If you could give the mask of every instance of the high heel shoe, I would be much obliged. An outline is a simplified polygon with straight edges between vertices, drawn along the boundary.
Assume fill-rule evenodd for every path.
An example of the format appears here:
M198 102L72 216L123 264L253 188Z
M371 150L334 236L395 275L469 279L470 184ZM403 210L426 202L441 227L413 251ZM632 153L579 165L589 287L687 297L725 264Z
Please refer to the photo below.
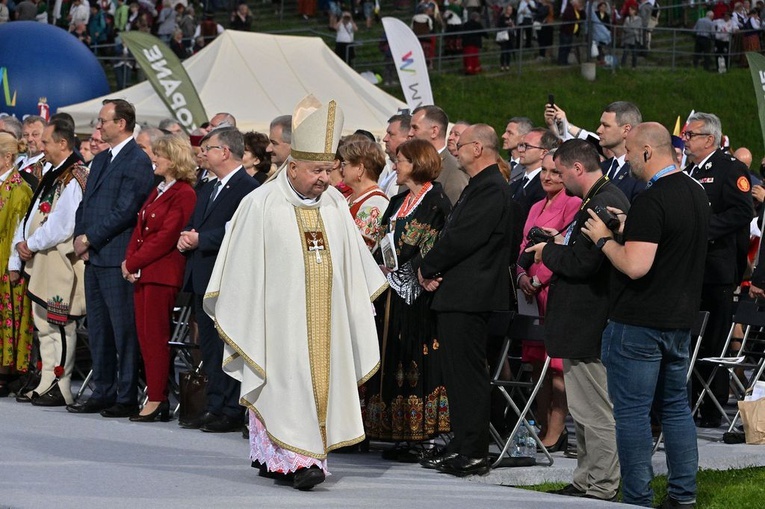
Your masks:
M168 422L170 417L170 410L168 401L162 401L159 405L152 413L145 415L141 415L139 414L129 417L129 420L133 422L155 422L159 417L159 421L164 422Z
M562 451L566 451L568 448L568 433L565 429L560 435L556 443L551 446L546 446L547 451L551 453ZM538 452L541 452L541 448L538 447Z

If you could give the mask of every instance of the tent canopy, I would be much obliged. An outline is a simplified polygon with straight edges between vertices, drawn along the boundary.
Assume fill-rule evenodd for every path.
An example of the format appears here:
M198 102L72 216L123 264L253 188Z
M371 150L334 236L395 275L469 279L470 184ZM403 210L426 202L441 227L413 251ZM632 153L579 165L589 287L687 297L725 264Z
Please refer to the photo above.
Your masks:
M384 136L388 118L407 105L367 81L335 55L319 37L286 36L226 30L201 51L182 63L198 92L209 118L219 112L230 112L237 120L237 127L244 132L251 130L268 133L271 120L280 115L291 114L296 104L310 92L324 103L334 98L345 114L344 135L364 128L380 138ZM77 132L88 133L92 131L104 98L124 98L135 106L138 124L156 125L163 119L173 116L148 82L141 83L109 95L58 109L73 116Z

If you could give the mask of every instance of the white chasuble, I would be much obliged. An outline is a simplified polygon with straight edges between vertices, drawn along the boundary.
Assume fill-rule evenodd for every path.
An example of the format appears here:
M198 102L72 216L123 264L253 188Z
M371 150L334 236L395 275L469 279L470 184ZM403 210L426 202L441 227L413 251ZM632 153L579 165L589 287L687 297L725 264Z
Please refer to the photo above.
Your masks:
M225 341L223 371L242 382L240 403L252 409L267 429L270 439L283 448L323 460L329 450L360 442L364 437L357 387L371 377L379 366L379 348L371 303L388 284L368 250L350 215L346 201L334 188L327 189L314 204L306 205L289 186L287 172L283 171L243 199L229 226L221 247L205 297L204 306Z

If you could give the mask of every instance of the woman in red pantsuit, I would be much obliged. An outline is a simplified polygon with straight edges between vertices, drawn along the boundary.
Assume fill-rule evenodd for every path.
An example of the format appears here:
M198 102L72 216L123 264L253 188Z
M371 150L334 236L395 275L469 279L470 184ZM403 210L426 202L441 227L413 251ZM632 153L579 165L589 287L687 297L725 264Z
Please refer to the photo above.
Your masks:
M131 421L144 422L165 421L169 420L169 404L167 400L167 387L169 364L170 319L176 296L182 284L185 264L185 258L176 248L179 232L186 226L195 207L196 197L192 184L195 180L196 165L190 143L185 138L175 135L168 135L160 138L152 145L154 173L164 179L151 193L138 214L137 223L126 252L126 258L122 264L123 277L135 284L134 298L137 333L145 370L148 393L148 401L139 414L130 417Z

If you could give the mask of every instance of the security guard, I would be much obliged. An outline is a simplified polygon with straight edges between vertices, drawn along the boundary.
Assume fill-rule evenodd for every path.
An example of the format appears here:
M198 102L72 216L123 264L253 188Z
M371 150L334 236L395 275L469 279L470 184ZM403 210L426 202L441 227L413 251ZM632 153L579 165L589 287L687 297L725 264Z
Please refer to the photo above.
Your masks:
M716 115L698 112L692 115L683 136L685 143L685 153L692 166L685 170L706 189L712 211L709 230L709 240L702 294L701 309L711 312L700 351L700 356L719 356L731 325L733 312L733 293L743 276L746 252L738 248L740 238L748 237L749 225L754 215L749 172L744 164L719 149L722 133L720 120ZM706 396L700 411L700 427L715 428L720 426L721 417L710 396ZM729 392L729 379L727 370L718 370L711 386L714 395L721 404L727 403ZM712 366L699 366L699 372L706 379L711 374ZM702 388L694 378L694 403Z

